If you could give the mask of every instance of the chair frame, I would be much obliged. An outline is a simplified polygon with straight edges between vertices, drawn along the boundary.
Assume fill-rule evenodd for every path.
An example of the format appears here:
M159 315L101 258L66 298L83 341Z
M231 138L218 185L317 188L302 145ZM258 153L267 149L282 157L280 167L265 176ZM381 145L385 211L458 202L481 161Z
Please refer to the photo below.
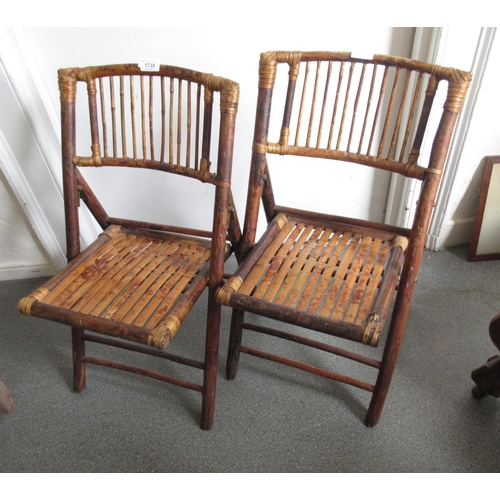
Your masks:
M19 307L20 312L66 324L72 327L73 364L73 386L78 393L86 387L86 367L88 363L111 367L143 375L197 391L202 393L201 429L212 428L214 416L221 311L215 297L216 291L224 282L224 262L238 246L241 235L231 192L231 176L235 125L239 96L239 85L228 79L179 67L162 65L154 72L142 71L136 64L117 64L113 65L61 69L58 73L61 102L62 159L68 266L45 285L21 301ZM201 268L176 306L175 316L169 315L154 329L137 327L124 321L111 322L99 317L74 313L44 303L44 297L93 251L108 242L119 232L118 227L129 233L162 240L181 239L197 242L211 251L208 260ZM127 155L125 149L126 137L122 137L122 156L115 146L112 152L103 136L105 127L116 143L120 123L115 127L113 114L113 132L103 116L98 117L97 86L110 79L111 87L126 77L140 78L141 84L154 81L184 82L187 86L196 85L200 92L198 99L203 120L197 123L201 144L194 167L173 158L164 158L166 132L162 134L161 158L153 152L153 98L146 102L143 95L136 107L141 109L143 154L141 159L135 143L133 157ZM103 166L150 169L186 176L214 186L215 192L213 226L211 231L207 231L140 221L110 217L78 169ZM202 385L138 367L96 358L86 355L85 342L94 342L156 356L204 371ZM206 287L208 287L208 305L204 361L188 358L164 351L190 309ZM77 156L77 116L76 95L78 82L86 82L89 102L92 156L87 157ZM92 245L82 251L80 243L79 200L84 202L104 231ZM218 139L217 164L214 172L210 172L210 149L214 96L220 94L220 121ZM125 124L125 112L121 111L122 133L129 124ZM116 109L124 102L123 96L117 96ZM131 121L135 120L135 108L132 104ZM163 90L162 101L168 100L168 93ZM145 150L149 139L151 151ZM179 90L179 110L181 107L181 94ZM163 111L163 124L168 119ZM114 95L111 108L115 108Z
M241 245L241 265L218 293L218 300L233 310L226 372L228 379L233 379L237 372L240 352L280 363L360 388L373 393L364 423L371 428L379 421L399 353L415 284L438 188L455 124L471 79L471 73L392 56L375 55L367 61L347 52L281 52L261 53L259 72L259 89L248 193ZM365 232L385 232L396 241L392 262L385 272L394 275L389 285L395 292L393 311L381 360L342 349L325 342L320 342L255 323L245 322L245 311L275 320L373 345L377 345L378 339L369 339L363 331L351 333L352 325L347 322L324 322L322 317L253 297L246 290L243 294L240 289L255 265L276 238L285 221L290 219L306 221L311 224L325 224L329 227L363 228ZM319 63L332 60L343 65L371 65L426 74L429 80L418 123L414 124L413 143L408 143L407 160L384 157L380 154L363 154L347 149L290 144L290 121L297 77L301 63ZM423 182L413 224L410 229L385 224L323 214L277 205L274 196L267 157L274 154L329 159L375 167ZM365 364L378 370L378 375L374 384L263 351L242 344L242 330L263 333L315 348ZM448 91L427 168L417 163L429 116L438 85L441 80L448 81ZM280 65L290 67L279 142L271 142L268 138L276 73ZM256 244L256 238L261 202L267 221L267 229ZM388 310L393 297L388 293L383 311Z

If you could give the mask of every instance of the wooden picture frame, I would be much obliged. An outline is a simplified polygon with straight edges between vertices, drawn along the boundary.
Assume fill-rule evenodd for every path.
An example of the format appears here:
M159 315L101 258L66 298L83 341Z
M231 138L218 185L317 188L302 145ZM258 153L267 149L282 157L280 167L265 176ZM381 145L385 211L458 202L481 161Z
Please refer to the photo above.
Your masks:
M469 248L468 260L472 261L500 259L500 156L486 157L485 166L481 188L478 207L472 237Z

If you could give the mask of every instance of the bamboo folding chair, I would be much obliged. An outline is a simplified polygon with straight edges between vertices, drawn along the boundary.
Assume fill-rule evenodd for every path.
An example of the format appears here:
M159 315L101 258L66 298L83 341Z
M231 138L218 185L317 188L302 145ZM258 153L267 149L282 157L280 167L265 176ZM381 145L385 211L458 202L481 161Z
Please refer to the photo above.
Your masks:
M125 370L202 392L201 429L210 429L213 423L220 321L220 307L215 298L215 291L222 285L224 262L239 243L240 233L230 187L235 122L239 95L239 85L227 79L178 67L162 65L154 72L143 71L135 64L59 69L62 123L62 155L68 265L44 285L19 302L19 310L23 313L72 326L74 389L81 392L86 386L86 365L90 363ZM124 182L124 167L162 172L161 180L168 187L182 176L191 180L174 189L186 188L182 196L195 206L191 184L206 183L212 190L213 226L203 230L194 228L188 213L183 220L188 228L173 223L172 213L161 214L161 222L143 222L139 216L120 218L108 215L106 204L91 188L88 167L103 168L116 179L107 185L108 191L117 191ZM119 362L113 362L86 354L86 342L93 342L159 357L203 371L203 381L193 382L173 376ZM208 306L204 361L165 351L183 321L208 285ZM94 242L82 250L80 244L79 199L84 202L103 231ZM126 201L127 214L132 206L142 215L146 206L160 206L161 200L146 194L147 199ZM86 148L91 142L91 156L79 156L81 144ZM88 92L76 93L82 81ZM220 114L213 110L215 102L219 102ZM169 207L169 212L177 212L176 207Z
M432 211L455 123L472 76L466 72L396 57L376 55L369 59L359 58L350 53L330 52L270 52L261 54L259 70L259 88L247 203L240 248L242 260L237 270L218 293L218 301L233 308L226 376L232 380L237 372L241 352L287 365L372 392L365 424L373 427L379 420L399 351ZM301 199L304 180L311 177L319 185L326 183L317 172L326 162L328 170L353 168L352 163L384 171L391 177L395 174L422 184L413 224L408 229L401 224L389 225L384 220L370 221L316 212L277 204L275 198ZM258 334L266 334L320 350L312 364L274 353L276 348L268 349ZM365 365L362 377L346 376L324 366L326 352L355 362ZM438 99L433 103L438 85L443 79L448 85L447 94L443 96L444 106L434 132L430 131ZM427 167L419 156L423 138L433 142ZM338 212L336 185L329 183L327 196L333 211ZM268 225L256 244L261 201ZM383 356L374 357L364 351L379 344L384 338ZM283 331L283 322L295 326L292 333ZM389 330L383 328L392 311Z

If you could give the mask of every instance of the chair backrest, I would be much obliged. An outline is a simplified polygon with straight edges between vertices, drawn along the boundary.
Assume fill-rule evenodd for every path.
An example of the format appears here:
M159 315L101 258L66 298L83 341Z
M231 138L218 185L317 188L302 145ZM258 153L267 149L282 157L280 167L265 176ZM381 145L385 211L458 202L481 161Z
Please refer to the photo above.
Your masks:
M268 52L260 55L259 90L249 191L242 249L244 254L254 243L260 198L262 198L268 221L277 213L267 162L267 154L302 156L345 161L373 167L424 181L416 218L422 221L418 230L426 233L431 212L429 208L433 203L441 176L455 123L471 79L471 73L392 56L376 55L367 59L345 52ZM448 88L429 159L424 166L420 153L439 82L447 80Z
M82 198L103 229L111 224L124 223L145 228L166 230L210 238L216 231L201 231L137 221L110 218L77 167L132 167L169 172L215 185L217 210L215 215L222 218L232 204L230 185L235 121L239 95L238 84L225 78L177 67L162 65L154 72L143 71L135 64L59 69L62 122L63 172L68 240L68 256L70 260L79 252L78 199ZM77 104L77 88L80 81L86 83L88 99L88 117L81 116L82 107ZM90 156L81 155L80 140L83 135L79 127L85 123L85 117L89 122ZM214 111L214 99L219 94L220 115ZM234 229L237 225L232 221L230 239L237 239ZM219 125L219 134L212 133L215 124ZM212 166L212 157L218 160ZM214 224L221 222L214 219Z

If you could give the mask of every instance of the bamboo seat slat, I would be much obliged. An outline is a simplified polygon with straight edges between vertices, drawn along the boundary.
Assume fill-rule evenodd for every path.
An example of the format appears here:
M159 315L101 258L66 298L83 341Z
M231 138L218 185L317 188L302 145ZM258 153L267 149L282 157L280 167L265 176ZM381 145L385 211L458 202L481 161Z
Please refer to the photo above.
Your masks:
M123 321L130 322L134 322L142 326L145 323L144 316L149 316L148 311L152 308L157 308L157 303L162 301L159 291L164 289L168 281L170 283L175 271L177 267L176 259L169 258L169 260L160 265L149 275L148 279L144 281L136 292L138 298L125 317ZM202 254L208 259L207 251ZM198 254L202 252L198 249Z
M274 301L277 303L283 303L288 296L293 304L292 292L295 290L300 290L307 275L307 269L312 266L315 259L315 250L321 247L321 239L327 232L317 228L316 228L304 247L302 252L299 245L295 245L296 250L294 252L293 263L291 263L290 271L287 273L282 286ZM316 233L321 233L321 238L317 238L318 234ZM318 240L318 244L315 244L315 240ZM283 272L286 272L285 268L283 268Z
M69 308L73 308L73 306L81 294L87 290L88 286L87 279L91 279L93 276L106 273L107 268L106 263L102 263L104 264L93 269L89 269L88 277L86 272L82 273L78 278L74 280L71 289L73 291L70 296L68 296L66 300L57 304L61 307ZM144 241L139 246L139 255L142 260L155 251L150 242ZM113 262L111 258L108 264L119 269L127 262L123 259L120 259ZM132 262L137 262L138 257L136 256Z
M169 287L165 288L163 292L158 294L158 304L159 306L146 324L146 327L152 328L166 315L185 288L195 275L203 266L209 258L209 253L205 251L202 253L201 251L193 255L193 259L185 265L182 274L179 272L176 277L176 282L172 288ZM169 289L168 293L164 293Z
M266 250L261 258L258 262L253 268L251 272L243 285L242 284L241 293L250 293L253 289L256 283L261 277L263 273L267 270L265 262L269 260L274 253L278 250L281 244L279 236L273 240L273 241ZM293 224L288 224L278 233L281 235L286 235Z
M308 268L304 268L303 272L304 278L302 279L303 287L297 287L291 295L289 300L284 303L287 305L292 305L294 296L301 294L297 305L297 309L306 310L318 281L322 274L325 265L333 249L337 243L340 235L330 230L325 230L323 234L327 240L323 248L318 245L317 247L320 254L316 262L314 261L314 257L309 259L310 265Z
M170 311L172 307L210 258L210 251L205 244L196 245L193 240L177 241L150 238L121 232L108 242L89 255L57 284L50 293L40 300L40 303L62 310L66 309L87 316L109 320L117 324L128 324L150 330L154 329Z
M125 286L128 286L141 271L155 256L155 252L160 246L159 241L154 244L151 241L134 259L127 263L123 262L117 267L122 271L119 275L119 280L112 289L108 287L107 293L101 297L100 301L90 313L95 316L111 319L113 313L119 306L122 301L125 300L124 294ZM117 289L121 289L122 293L118 297L116 293Z
M136 301L141 297L141 293L145 287L152 274L159 270L158 267L165 263L168 267L169 261L169 256L164 254L164 246L160 245L156 248L157 252L153 252L139 263L135 268L128 273L128 285L110 306L104 314L105 317L112 318L117 321L122 321Z
M110 278L118 272L119 268L118 263L124 264L133 259L140 249L139 241L135 238L133 246L125 240L123 248L121 248L117 245L115 249L115 255L100 268L79 287L78 291L73 294L74 298L72 308L75 310L81 311L96 295L101 288L107 283Z
M389 261L388 256L394 234L388 234L385 241L374 237L371 230L365 236L361 229L355 233L347 231L341 226L318 226L301 219L292 220L289 216L288 222L268 246L247 277L242 276L243 281L236 293L243 304L247 296L253 303L262 302L262 307L281 305L304 313L304 319L314 313L323 321L338 325L343 324L361 333L367 324L371 314L377 313L379 317L387 317L387 310L374 310L378 291L384 278L384 270ZM396 292L398 279L391 275L391 282L388 286L391 294ZM361 334L358 341L364 341Z
M114 289L123 277L134 264L135 260L142 249L139 245L128 254L129 255L123 257L122 261L120 266L114 266L104 275L102 275L89 292L87 297L85 294L73 308L83 313L89 313L95 309L98 304L104 304L103 299L110 291ZM98 314L96 310L93 314Z
M271 260L267 263L261 264L266 267L266 272L252 295L257 298L261 298L268 293L271 284L274 280L279 270L286 258L288 253L294 242L296 237L298 237L303 229L303 226L296 226L285 241L281 243L279 248L275 255L273 255ZM275 285L279 287L279 283Z
M366 287L365 295L359 310L358 315L361 318L358 323L370 313L370 308L374 301L384 270L384 264L389 253L389 246L384 244L374 267L373 273L370 275L370 279Z
M334 279L329 281L325 294L325 298L319 312L319 315L329 317L330 312L338 298L338 294L345 284L345 280L347 275L348 269L352 262L352 258L360 240L360 236L356 234L353 238L350 234L349 239L347 243L347 247L342 255L341 259L337 265L332 277Z
M344 285L341 292L338 297L336 306L328 312L328 316L338 320L343 320L351 302L351 295L356 290L361 288L362 284L358 282L359 271L364 260L371 242L371 238L363 238L354 256L349 265L350 269L344 281Z
M338 263L341 255L344 251L345 247L348 242L348 238L342 237L342 234L338 234L339 242L332 248L333 252L321 274L317 287L314 294L309 302L307 309L308 312L316 314L320 306L327 289L330 278L333 274Z
M306 239L311 228L306 226L307 227L303 227L297 240L293 241L292 242L290 237L287 241L288 245L287 253L282 262L277 273L275 275L273 280L264 296L265 300L270 300L280 302L279 300L275 300L277 292L286 293L284 280L292 275L291 269L297 264L296 260L300 250L306 240Z
M355 322L360 325L362 319L358 318L356 321L357 314L362 301L366 294L366 288L369 281L376 257L377 256L382 242L377 239L372 242L366 261L359 272L358 285L353 293L350 305L346 315L346 321ZM374 283L376 283L375 279Z
M104 257L113 246L113 242L109 241L97 250L99 253L95 252L85 257L84 261L79 261L77 266L71 273L71 275L66 275L63 280L52 287L46 298L47 302L55 301L55 306L67 298L67 291L74 279L81 275L81 273L90 268L93 264L95 265L96 261L99 256ZM63 294L63 290L66 290L66 294ZM121 237L124 238L125 234Z

